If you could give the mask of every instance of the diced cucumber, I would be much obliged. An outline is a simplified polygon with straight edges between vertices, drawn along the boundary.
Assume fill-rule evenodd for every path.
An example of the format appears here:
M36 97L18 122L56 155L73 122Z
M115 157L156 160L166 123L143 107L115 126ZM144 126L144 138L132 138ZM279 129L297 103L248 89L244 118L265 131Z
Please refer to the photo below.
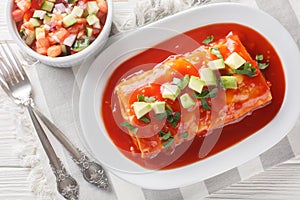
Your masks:
M65 16L63 19L63 23L65 27L69 27L77 23L77 21L75 17L76 16L74 16L70 14L70 15Z
M74 3L78 1L79 0L68 0L68 3Z
M75 6L72 11L71 14L77 17L81 17L83 15L83 11L85 11L77 6Z
M157 101L152 103L151 104L152 108L155 114L160 114L165 112L165 104L167 104L163 101Z
M36 29L35 27L35 34L36 40L38 40L46 37L46 33L45 29L41 27L37 27Z
M33 41L34 43L35 37L35 32L31 30L27 29L25 29L25 32L26 38L24 38L25 42L28 46L32 45Z
M204 86L205 86L205 82L198 77L195 76L191 76L190 79L188 87L193 90L199 93L201 93Z
M222 59L216 59L218 60L213 60L208 62L208 65L210 69L216 70L221 69L225 69L225 67L224 60Z
M162 97L166 99L169 99L174 101L180 93L181 91L179 87L175 85L168 84L164 84L163 86L162 84Z
M62 49L62 54L64 55L68 55L68 53L66 45L61 45Z
M180 98L181 106L182 104L183 108L187 109L195 105L195 101L192 99L188 93L186 93L180 96Z
M44 19L45 14L46 16L46 11L42 10L35 10L33 14L33 18L42 19Z
M54 6L54 3L49 1L44 1L44 3L42 5L42 10L46 11L51 12Z
M142 102L134 102L133 105L134 111L137 118L138 119L139 119L145 115L146 114L150 112L152 108L150 103Z
M96 14L99 10L99 8L96 1L89 1L87 4L87 10L89 14Z
M240 67L245 63L246 63L246 60L237 53L235 52L234 52L225 60L225 64L229 66L230 68L234 69L234 70L239 68Z
M237 78L234 76L221 76L220 78L222 87L225 89L237 89Z
M39 20L34 18L30 18L29 22L35 27L39 27L41 24Z
M51 16L47 13L44 15L43 23L47 25L50 25L51 20Z
M217 85L217 81L216 76L213 71L212 69L208 68L202 68L200 71L201 79L205 82L207 86L213 86Z
M86 34L88 38L89 36L89 39L92 35L93 29L88 27L86 29Z
M100 29L101 27L100 21L96 22L94 25L93 23L93 28Z
M88 15L86 19L88 24L91 25L93 25L97 23L98 21L99 23L99 19L95 14L91 14L89 15Z
M81 51L87 47L88 47L90 43L90 39L79 39L81 40L76 40L73 46L72 45L72 50L77 52Z

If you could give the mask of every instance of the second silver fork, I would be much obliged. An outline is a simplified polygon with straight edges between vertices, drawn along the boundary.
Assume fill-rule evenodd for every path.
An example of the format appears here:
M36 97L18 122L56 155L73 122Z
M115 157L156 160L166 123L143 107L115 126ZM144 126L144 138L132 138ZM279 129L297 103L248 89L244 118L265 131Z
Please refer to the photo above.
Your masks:
M90 160L80 149L76 148L60 130L44 115L35 107L31 98L30 97L31 102L29 105L31 109L33 109L34 113L37 114L42 121L51 132L64 147L68 150L76 164L80 166L83 176L88 182L93 184L100 188L107 190L109 189L109 183L103 168L97 163ZM6 51L3 51L8 58L9 64L12 68L14 73L19 73L22 77L27 83L25 83L31 87L30 82L24 70L22 65L8 44L6 44L13 58L14 62L10 59L10 57Z

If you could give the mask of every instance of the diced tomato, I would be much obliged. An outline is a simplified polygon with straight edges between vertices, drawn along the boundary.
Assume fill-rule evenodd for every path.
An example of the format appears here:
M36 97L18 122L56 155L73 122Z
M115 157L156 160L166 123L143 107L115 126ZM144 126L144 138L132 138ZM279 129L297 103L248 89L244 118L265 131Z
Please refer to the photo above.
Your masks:
M78 34L81 30L85 30L86 26L83 24L76 24L72 26L67 29L70 34Z
M21 9L17 9L13 11L12 14L13 19L17 22L19 22L23 20L24 15L24 11L21 10Z
M31 1L29 0L17 0L15 1L18 8L25 12L30 9L31 5Z
M27 22L28 22L33 15L34 11L33 9L29 9L29 10L25 12L24 17L24 21Z
M31 0L31 8L38 10L40 10L44 1L45 0Z
M97 2L99 9L99 11L102 13L107 14L108 10L107 2L104 0L97 0L98 4Z
M53 58L58 56L62 53L62 49L61 45L54 45L50 47L49 47L47 51L47 55L50 57L54 57Z
M75 19L77 20L77 24L84 25L88 24L87 23L87 22L86 18L77 18L79 19Z
M46 38L40 38L42 39L38 39L36 42L36 49L37 53L44 55L47 55L47 51L50 46L49 40Z
M53 33L52 38L53 38L58 41L62 44L63 42L70 34L65 28L62 28L54 32Z
M62 26L63 16L61 14L57 13L55 14L53 14L51 18L50 22L54 22L55 23L57 27L61 27Z
M55 35L53 33L49 33L48 37L47 37L50 44L50 45L54 45L58 43L52 36Z
M25 22L21 27L21 29L28 29L32 31L34 31L34 27L32 23L28 22Z

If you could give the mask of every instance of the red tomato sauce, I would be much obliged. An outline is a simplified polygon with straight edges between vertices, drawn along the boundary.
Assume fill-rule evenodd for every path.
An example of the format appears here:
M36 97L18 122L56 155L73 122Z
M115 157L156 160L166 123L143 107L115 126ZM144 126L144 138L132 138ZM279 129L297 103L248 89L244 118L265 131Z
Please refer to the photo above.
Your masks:
M101 114L103 118L106 129L111 139L118 149L127 157L144 167L152 169L172 169L187 165L216 154L244 140L269 123L276 115L280 109L285 95L285 78L282 64L278 55L273 47L264 37L254 30L248 27L242 25L229 23L227 24L217 24L201 27L187 32L165 41L123 62L114 72L110 78L104 92ZM137 154L132 154L130 150L134 144L130 136L120 128L115 119L122 119L120 108L114 93L115 87L123 77L128 76L128 70L132 73L153 68L155 64L151 65L146 63L160 63L173 54L172 49L174 46L174 52L182 51L184 53L192 51L202 45L202 41L208 36L213 35L216 41L224 37L231 31L236 33L254 60L256 55L261 54L265 56L265 59L269 61L269 67L261 71L265 77L272 85L271 87L272 99L271 103L264 107L256 110L250 115L236 123L228 125L220 129L211 131L209 134L196 136L192 141L186 142L177 147L175 151L170 155L162 153L151 159L143 159ZM212 149L208 149L203 155L199 154L199 150L203 147L203 142L214 138L219 137ZM184 42L187 35L198 43L189 44ZM169 165L170 156L177 159ZM165 46L170 46L169 50L162 50ZM112 112L112 105L116 105L114 107L116 115ZM179 154L184 150L183 155Z

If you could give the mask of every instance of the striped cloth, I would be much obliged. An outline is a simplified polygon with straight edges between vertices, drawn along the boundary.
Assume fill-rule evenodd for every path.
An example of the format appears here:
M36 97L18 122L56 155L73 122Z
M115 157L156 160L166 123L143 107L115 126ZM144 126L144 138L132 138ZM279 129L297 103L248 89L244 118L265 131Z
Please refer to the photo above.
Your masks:
M126 182L108 172L113 191L109 193L101 191L91 186L84 181L79 170L59 144L51 136L50 138L57 152L69 170L81 185L80 199L85 200L103 199L109 200L177 200L222 199L300 199L300 158L296 156L300 155L300 119L292 131L276 145L256 158L238 167L201 182L186 187L168 190L156 191L141 188ZM14 105L0 90L0 199L6 200L15 199L62 199L55 191L55 181L47 164L45 156L34 133L27 115L23 109ZM80 129L77 114L77 109L79 90L83 79L82 74L88 69L84 66L65 69L53 68L38 64L33 67L29 65L26 69L34 85L36 103L78 147L84 149L85 145L81 141ZM157 20L167 15L180 11L174 4L182 5L183 0L163 0L165 5L169 4L168 8L175 8L167 13L157 10L157 1L153 0L122 0L114 3L116 12L115 16L113 33L134 29L138 26ZM196 6L202 3L237 2L261 9L278 19L290 33L300 48L300 0L294 0L222 0L200 1L196 0L183 8L187 10L189 6ZM0 2L0 40L9 40L10 38L6 28L4 11L7 0ZM142 5L152 5L147 11L155 14L153 19L141 14L146 8ZM112 38L111 43L116 39Z

